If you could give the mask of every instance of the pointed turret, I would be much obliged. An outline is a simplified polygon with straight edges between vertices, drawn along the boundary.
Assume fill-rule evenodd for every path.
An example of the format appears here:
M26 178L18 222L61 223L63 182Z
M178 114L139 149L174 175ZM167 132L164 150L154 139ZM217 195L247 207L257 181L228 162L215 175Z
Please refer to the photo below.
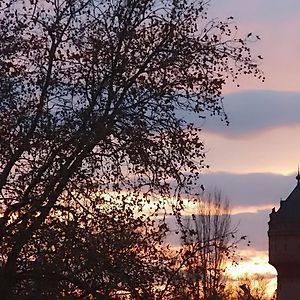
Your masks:
M294 300L299 298L300 292L300 181L299 166L296 178L297 185L285 201L281 200L279 209L276 212L274 208L270 214L269 229L268 233L269 239L269 263L273 265L277 270L278 276L277 300Z
M300 182L299 166L299 164L298 167L298 172L296 177L297 183L298 186Z

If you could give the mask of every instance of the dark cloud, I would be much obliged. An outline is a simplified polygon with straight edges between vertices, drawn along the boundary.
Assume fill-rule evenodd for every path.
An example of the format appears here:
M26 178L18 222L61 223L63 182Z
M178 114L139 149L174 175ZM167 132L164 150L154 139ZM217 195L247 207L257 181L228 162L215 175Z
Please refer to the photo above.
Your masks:
M254 248L257 250L264 250L264 251L268 249L268 236L267 236L269 216L270 210L262 210L255 213L243 213L232 215L232 224L237 226L238 232L238 236L246 235L246 241L240 243L240 248L246 248L247 242L249 239L250 243L250 248Z
M296 185L296 181L295 176L286 176L278 174L264 173L236 174L221 172L217 172L213 173L204 174L200 177L200 181L208 191L215 188L220 189L223 195L227 197L230 200L231 206L257 206L269 204L274 204L274 206L278 204L281 198L285 199Z
M246 236L246 239L241 241L239 244L239 249L243 249L248 248L247 242L250 241L249 249L263 250L263 251L267 250L268 246L268 238L267 234L269 217L270 210L261 210L255 213L245 213L235 214L231 216L231 220L232 228L237 228L236 240L237 239L242 236ZM166 239L166 243L170 244L173 246L179 246L181 243L180 238L180 234L175 234L180 232L178 226L173 218L167 216L167 222L170 228L170 231Z
M204 121L203 120L195 121L197 125L202 127L206 131L210 131L230 137L238 137L242 135L255 133L275 127L288 126L292 126L300 123L300 92L287 92L265 91L246 91L242 92L230 94L224 97L224 106L230 122L229 126L220 121L220 117L217 116L209 117ZM192 117L188 117L189 121L192 121Z
M279 20L289 20L292 18L298 18L300 9L300 4L298 0L287 0L283 1L265 0L264 1L256 0L249 1L248 3L243 1L237 0L229 0L225 1L220 0L211 2L212 14L225 16L232 15L239 21L241 20L257 22L266 22L264 21L273 22L277 25Z

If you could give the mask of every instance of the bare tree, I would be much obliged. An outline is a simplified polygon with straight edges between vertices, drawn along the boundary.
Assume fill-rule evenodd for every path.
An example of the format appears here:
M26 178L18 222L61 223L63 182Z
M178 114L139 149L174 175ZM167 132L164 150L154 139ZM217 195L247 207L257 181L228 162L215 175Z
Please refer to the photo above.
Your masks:
M186 269L186 275L191 293L191 299L207 299L214 296L221 295L225 286L223 275L225 271L225 265L231 257L235 255L235 251L237 240L235 237L236 228L232 227L230 214L229 201L223 197L220 191L215 190L212 192L204 192L201 197L196 199L196 206L194 214L183 221L182 234L183 246L190 256L187 260Z
M230 21L206 20L207 2L178 0L109 1L95 0L3 0L0 4L0 201L1 208L0 229L1 270L0 275L0 292L2 299L9 299L25 276L33 276L40 273L26 272L23 267L23 256L30 252L30 259L38 261L44 250L32 242L43 237L53 220L53 215L57 217L68 213L67 227L51 227L56 230L69 230L74 220L77 229L86 226L90 212L82 203L83 199L91 199L93 210L107 204L100 195L107 194L114 195L116 201L127 203L123 193L134 194L137 200L135 206L127 209L142 213L144 205L157 196L156 207L152 212L153 216L164 207L164 199L172 195L179 199L180 190L203 168L203 144L198 134L200 129L185 122L178 112L190 112L204 118L204 111L222 114L221 90L228 78L235 80L238 75L246 73L261 77L256 61L252 58L245 39L237 38L236 30ZM94 293L98 287L92 286L80 287ZM82 208L82 217L76 218L78 206ZM117 210L109 212L118 221ZM175 179L176 185L170 185L170 179ZM100 229L105 233L105 221ZM40 274L44 279L49 274ZM73 280L72 285L81 285Z

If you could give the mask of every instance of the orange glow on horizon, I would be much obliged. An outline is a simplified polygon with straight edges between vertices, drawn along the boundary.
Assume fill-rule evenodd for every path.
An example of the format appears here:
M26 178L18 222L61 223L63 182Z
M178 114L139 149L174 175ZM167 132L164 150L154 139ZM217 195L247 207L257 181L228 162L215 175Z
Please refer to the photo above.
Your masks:
M274 291L276 290L277 284L277 273L274 267L268 263L268 251L258 251L253 249L249 250L241 250L240 255L242 259L236 266L231 263L226 264L226 272L229 277L235 280L244 276L245 275L255 278L255 276L260 275L269 280L267 288L267 292L269 296L273 295Z
M273 204L265 204L260 205L250 205L238 206L234 206L231 210L231 215L233 215L245 213L257 213L261 211L267 210L271 211L274 206Z

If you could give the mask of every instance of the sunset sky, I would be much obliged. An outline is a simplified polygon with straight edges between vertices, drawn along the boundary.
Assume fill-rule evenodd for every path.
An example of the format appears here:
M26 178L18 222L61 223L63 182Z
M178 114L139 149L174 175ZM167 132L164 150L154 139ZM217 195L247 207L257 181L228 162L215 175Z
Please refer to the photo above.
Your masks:
M267 232L269 216L272 207L278 207L280 199L286 199L296 184L295 176L300 159L300 141L299 137L300 127L300 40L299 36L300 20L300 1L296 0L279 1L275 0L212 0L209 15L224 18L233 15L243 37L250 32L261 37L260 41L253 43L251 47L256 55L260 54L264 58L261 65L266 77L265 83L248 78L239 79L240 89L230 84L224 90L224 106L230 122L228 127L217 118L209 119L201 124L203 128L203 136L206 147L207 162L210 166L209 172L202 176L202 180L207 187L218 186L231 201L233 212L233 220L238 223L241 233L246 234L252 242L252 246L247 253L248 261L240 266L238 272L242 269L248 272L255 270L259 272L274 272L271 266L267 266L267 255L268 243Z

